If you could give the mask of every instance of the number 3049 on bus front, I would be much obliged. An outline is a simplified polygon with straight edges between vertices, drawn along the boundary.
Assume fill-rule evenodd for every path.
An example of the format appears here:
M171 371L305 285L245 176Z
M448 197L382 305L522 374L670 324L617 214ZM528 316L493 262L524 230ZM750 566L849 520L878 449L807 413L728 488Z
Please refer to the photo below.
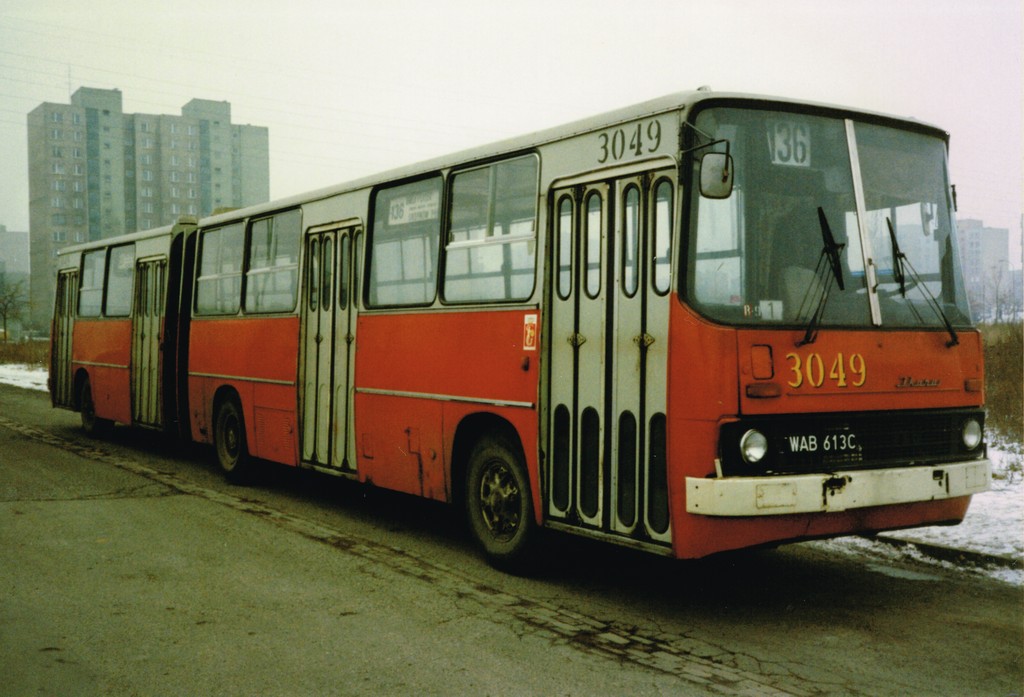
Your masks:
M863 386L867 379L867 364L862 354L854 353L847 356L840 352L829 359L816 352L804 356L794 353L787 354L791 379L787 383L791 388L809 387L820 388L827 383L839 388L853 387L858 388Z

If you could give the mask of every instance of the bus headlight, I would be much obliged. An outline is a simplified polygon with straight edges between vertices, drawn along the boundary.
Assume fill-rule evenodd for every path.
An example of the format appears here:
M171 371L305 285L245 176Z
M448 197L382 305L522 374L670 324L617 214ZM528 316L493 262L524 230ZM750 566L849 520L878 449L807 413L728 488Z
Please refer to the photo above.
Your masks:
M962 428L962 441L967 450L973 450L978 447L982 440L982 436L983 432L980 424L975 418L970 418L965 421Z
M759 431L752 429L746 432L740 440L740 450L743 460L749 464L754 464L762 460L766 454L768 449L768 445L767 438Z

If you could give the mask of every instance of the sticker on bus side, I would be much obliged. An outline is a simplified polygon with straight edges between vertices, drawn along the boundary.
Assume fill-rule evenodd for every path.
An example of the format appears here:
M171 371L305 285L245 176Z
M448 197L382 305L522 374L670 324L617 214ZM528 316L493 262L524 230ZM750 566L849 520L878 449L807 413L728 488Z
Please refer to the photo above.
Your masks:
M529 314L524 316L523 350L530 351L534 351L537 349L538 327L538 316L535 314Z

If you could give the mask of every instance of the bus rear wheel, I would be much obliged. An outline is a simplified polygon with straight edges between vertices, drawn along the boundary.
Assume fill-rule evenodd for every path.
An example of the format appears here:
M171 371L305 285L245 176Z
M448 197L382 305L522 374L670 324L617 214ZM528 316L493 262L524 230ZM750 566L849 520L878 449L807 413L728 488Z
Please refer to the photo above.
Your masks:
M527 572L531 560L536 529L529 483L519 450L502 437L485 437L476 444L469 458L466 482L466 510L470 529L491 564L497 568L512 572Z
M79 391L79 405L82 427L86 434L92 437L100 437L107 434L113 425L110 420L101 418L96 415L95 404L92 395L90 379L86 376L82 381Z
M233 483L245 483L250 478L252 466L247 447L244 419L240 406L234 398L221 400L217 408L214 425L214 441L219 464L227 479Z

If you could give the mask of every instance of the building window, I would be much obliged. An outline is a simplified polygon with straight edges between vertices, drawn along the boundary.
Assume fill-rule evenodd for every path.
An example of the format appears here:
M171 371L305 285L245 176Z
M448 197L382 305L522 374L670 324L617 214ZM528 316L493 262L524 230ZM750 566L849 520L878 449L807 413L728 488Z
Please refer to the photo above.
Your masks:
M81 121L81 117L79 113L76 113L72 114L72 123L75 125L80 125Z
M54 196L51 200L51 204L52 208L63 208L63 201L62 197Z
M58 158L63 157L62 150L59 146L53 146L51 152L52 156Z
M63 121L63 114L59 112L53 112L51 115L52 122L59 123Z
M53 231L53 241L58 243L66 241L67 235L66 231Z
M62 130L60 129L52 129L51 132L51 139L53 139L57 140L62 138Z
M59 162L52 162L51 172L54 174L65 174L65 169L63 163Z

